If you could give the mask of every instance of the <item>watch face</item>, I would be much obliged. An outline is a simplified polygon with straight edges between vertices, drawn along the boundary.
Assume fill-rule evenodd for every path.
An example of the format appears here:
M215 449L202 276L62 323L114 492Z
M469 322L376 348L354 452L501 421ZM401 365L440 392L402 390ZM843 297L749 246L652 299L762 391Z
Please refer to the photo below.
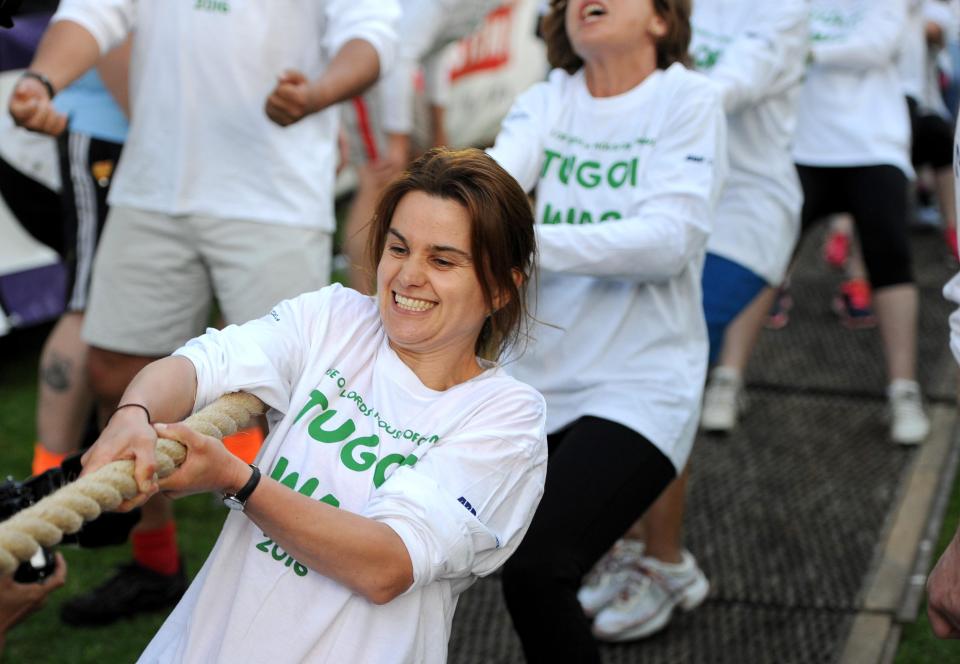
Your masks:
M230 495L231 496L224 496L223 501L224 505L230 509L240 511L244 511L244 504L234 496Z

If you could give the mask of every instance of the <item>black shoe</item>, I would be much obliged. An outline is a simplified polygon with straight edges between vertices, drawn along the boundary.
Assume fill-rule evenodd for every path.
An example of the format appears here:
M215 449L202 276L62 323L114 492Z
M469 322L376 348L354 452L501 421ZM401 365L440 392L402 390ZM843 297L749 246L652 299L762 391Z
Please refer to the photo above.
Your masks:
M120 566L117 573L99 586L88 592L64 602L60 613L62 621L72 626L83 626L106 625L139 613L151 612L171 607L177 603L188 586L182 560L179 571L173 575L160 574L133 562Z

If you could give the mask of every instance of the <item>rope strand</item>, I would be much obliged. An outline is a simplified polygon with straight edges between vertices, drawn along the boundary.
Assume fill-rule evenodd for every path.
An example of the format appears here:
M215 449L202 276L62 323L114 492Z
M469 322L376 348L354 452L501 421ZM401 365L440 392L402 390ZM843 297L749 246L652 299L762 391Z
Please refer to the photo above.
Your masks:
M20 562L29 560L40 547L52 547L61 541L63 535L77 532L85 522L97 518L102 512L114 509L124 501L134 497L139 493L133 476L134 462L130 460L118 460L110 463L47 496L38 502L0 523L0 577L14 572ZM246 426L251 419L265 411L265 405L254 395L240 392L226 395L185 420L185 424L195 431L221 439ZM180 442L159 438L156 447L157 477L163 478L169 475L185 460L187 450Z

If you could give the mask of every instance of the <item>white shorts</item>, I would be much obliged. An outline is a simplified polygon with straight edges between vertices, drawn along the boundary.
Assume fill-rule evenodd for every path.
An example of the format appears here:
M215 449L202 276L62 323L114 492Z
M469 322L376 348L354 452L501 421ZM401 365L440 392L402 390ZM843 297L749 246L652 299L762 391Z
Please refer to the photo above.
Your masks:
M319 229L192 215L174 216L129 208L112 207L94 262L91 290L82 336L90 345L121 353L154 357L168 355L208 326L213 297L227 323L240 323L265 315L277 302L328 285L330 276L332 236Z

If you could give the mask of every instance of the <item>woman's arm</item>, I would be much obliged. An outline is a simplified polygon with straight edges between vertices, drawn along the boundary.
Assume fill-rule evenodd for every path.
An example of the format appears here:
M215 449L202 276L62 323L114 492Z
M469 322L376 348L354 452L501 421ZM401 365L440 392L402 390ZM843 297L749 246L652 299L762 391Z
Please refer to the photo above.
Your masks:
M803 73L808 42L808 9L804 0L781 0L776 3L762 3L756 7L754 16L744 30L724 51L716 65L707 71L708 76L721 87L725 112L734 113L783 90L783 78L790 77L789 83L798 83Z
M150 364L137 375L125 392L119 404L138 403L147 408L153 422L176 422L226 393L241 390L249 391L273 408L285 412L295 381L302 371L303 358L307 344L304 339L314 332L321 336L326 329L327 311L332 289L328 288L280 303L266 316L240 326L232 325L222 330L213 330L189 342L172 356ZM84 457L84 468L87 473L115 459L135 459L135 479L143 494L120 507L126 510L144 502L157 488L154 481L156 435L143 409L136 407L124 407L115 412L100 438Z
M413 569L407 550L398 534L387 525L307 497L264 475L246 503L244 513L281 547L301 564L339 582L374 603L386 603L406 590L413 581ZM252 471L246 463L233 455L217 439L194 432L183 424L157 424L156 429L161 436L182 442L189 450L184 464L171 475L160 482L160 489L175 497L200 492L237 493L250 478Z
M300 563L342 584L374 603L385 604L415 585L422 586L442 578L457 578L488 573L505 560L522 538L542 493L546 462L543 400L526 388L504 392L510 405L490 413L482 413L469 431L418 449L413 467L406 461L382 484L360 516L300 494L270 478L263 477L246 503L245 513L266 534ZM251 469L243 462L230 454L218 440L195 433L179 425L157 425L162 436L182 441L189 449L185 464L160 484L163 490L175 495L203 491L235 493L250 479Z
M893 64L901 45L901 36L907 21L906 0L875 0L864 4L866 16L845 38L837 40L814 41L811 52L813 63L825 66L864 71Z
M702 87L695 91L677 93L684 103L673 111L673 118L664 129L645 168L645 178L652 193L630 217L589 225L547 224L536 227L541 270L608 277L632 278L641 281L660 281L670 279L684 270L693 256L702 251L712 226L714 207L726 174L726 124L718 92Z
M544 157L543 152L542 129L547 124L548 100L551 91L549 83L538 83L520 95L504 119L493 147L487 150L488 154L518 181L524 191L529 192L534 188L540 175L540 169Z
M96 442L83 457L84 474L89 473L112 461L120 459L133 459L135 463L134 475L141 494L120 506L122 510L131 509L144 502L158 490L154 477L156 471L155 448L157 436L147 416L148 411L153 421L178 421L189 415L195 401L197 382L194 366L189 360L179 357L167 357L149 364L135 376L121 398L117 409Z

